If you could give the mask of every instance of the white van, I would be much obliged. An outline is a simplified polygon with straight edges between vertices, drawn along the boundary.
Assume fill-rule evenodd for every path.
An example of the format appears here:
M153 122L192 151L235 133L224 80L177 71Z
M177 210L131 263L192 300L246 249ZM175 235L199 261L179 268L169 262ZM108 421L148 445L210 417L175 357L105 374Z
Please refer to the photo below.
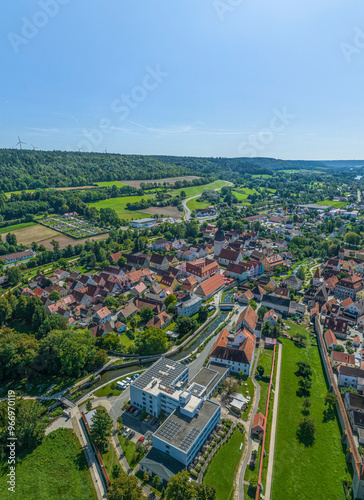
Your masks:
M126 386L125 385L123 381L117 381L117 383L116 384L118 389L123 390L124 390Z

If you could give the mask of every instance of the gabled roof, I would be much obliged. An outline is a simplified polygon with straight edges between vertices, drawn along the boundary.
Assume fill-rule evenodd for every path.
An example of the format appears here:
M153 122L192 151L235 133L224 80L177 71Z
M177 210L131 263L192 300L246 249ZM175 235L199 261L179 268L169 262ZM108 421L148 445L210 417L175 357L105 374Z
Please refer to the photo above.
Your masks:
M248 305L245 310L241 313L238 320L236 324L238 325L243 322L244 322L248 325L252 332L253 331L254 331L256 323L258 319L258 315L250 305Z
M337 345L337 341L335 336L332 330L328 329L324 334L325 339L327 346L329 346L333 344Z

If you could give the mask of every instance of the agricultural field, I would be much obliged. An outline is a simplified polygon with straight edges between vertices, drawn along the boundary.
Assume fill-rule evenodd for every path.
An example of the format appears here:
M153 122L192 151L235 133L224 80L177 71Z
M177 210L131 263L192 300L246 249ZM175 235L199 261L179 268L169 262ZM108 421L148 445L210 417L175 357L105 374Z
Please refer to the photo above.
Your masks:
M159 185L163 185L164 183L168 183L172 185L174 185L177 181L181 181L183 182L184 180L189 181L200 178L201 177L195 176L186 176L182 177L178 177L168 178L159 179L139 180L131 180L121 181L119 182L125 185L129 185L138 188L140 188L141 183L148 184L146 183L151 183L155 184L156 183ZM98 185L101 183L97 183Z
M0 483L1 499L52 500L56 498L60 500L93 500L97 498L93 487L85 456L77 438L73 431L69 429L58 429L45 437L41 445L29 454L18 458L16 473L16 494L8 491L6 482L7 478L5 469L1 469Z
M34 226L37 224L33 222L28 222L30 223L22 223L9 226L2 228L0 228L0 235L3 234L5 234L29 227Z
M176 208L178 207L171 206L168 206L164 207L150 207L146 209L145 208L145 213L153 215L159 215L164 217L168 217L179 218L183 217L183 212L181 212Z
M324 399L328 391L318 350L316 346L303 347L287 339L283 339L282 361L276 447L272 491L272 497L276 500L285 500L290 497L299 500L313 499L318 500L345 500L343 480L351 478L345 458L345 454L341 441L341 433L336 419L324 419L325 408ZM316 427L316 437L312 446L306 446L298 441L296 434L299 421L303 418L302 411L302 398L297 396L298 383L296 362L301 360L309 363L313 373L312 378L310 418L314 420Z
M327 200L325 200L317 202L317 204L322 205L326 205L331 206L335 208L340 208L348 204L348 202L343 202Z
M58 242L60 245L60 249L64 249L69 245L74 246L86 243L86 241L97 241L102 239L106 239L108 237L108 233L105 233L87 238L79 239L77 240L68 236L57 233L55 237L46 239L41 241L41 244L46 248L53 251L53 246L51 242L54 241Z
M119 188L127 184L123 183L125 182L117 181L104 181L100 182L95 182L95 184L99 187L110 187L114 185L118 187Z
M16 236L18 244L29 245L33 242L37 242L38 243L49 238L51 238L60 234L50 228L38 224L32 223L27 224L20 224L16 226L12 226L5 228L7 231L2 233L2 238L5 239L7 234L10 232ZM26 226L15 230L8 230L12 227L16 227Z
M107 229L96 226L92 223L86 220L77 217L73 217L65 218L61 216L55 216L42 219L40 222L44 225L64 234L73 238L78 239L88 237L105 233Z

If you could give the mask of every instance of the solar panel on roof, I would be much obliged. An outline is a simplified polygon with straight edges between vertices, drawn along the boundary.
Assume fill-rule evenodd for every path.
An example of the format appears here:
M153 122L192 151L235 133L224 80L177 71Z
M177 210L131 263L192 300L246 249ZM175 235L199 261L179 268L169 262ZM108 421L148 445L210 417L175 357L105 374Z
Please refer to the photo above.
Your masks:
M180 447L183 451L187 451L191 446L196 439L199 434L200 434L200 430L196 428L193 428L192 430L182 442L180 446Z
M167 420L161 427L158 432L158 434L164 437L169 440L172 440L176 434L180 429L182 426L181 424L172 420Z

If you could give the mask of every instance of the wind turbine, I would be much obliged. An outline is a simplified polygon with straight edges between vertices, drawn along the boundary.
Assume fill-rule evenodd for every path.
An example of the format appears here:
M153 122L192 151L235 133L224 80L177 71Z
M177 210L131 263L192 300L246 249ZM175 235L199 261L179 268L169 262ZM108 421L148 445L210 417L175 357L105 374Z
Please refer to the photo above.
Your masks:
M33 151L37 149L38 149L40 148L36 147L35 146L31 144L31 145L33 149Z
M107 153L107 148L105 148L104 153L108 154Z
M80 153L82 149L82 147L75 146L77 147L75 148L77 148Z
M26 143L22 141L21 140L19 136L18 137L18 143L13 147L17 147L19 145L21 151L22 147L22 144L26 145Z

